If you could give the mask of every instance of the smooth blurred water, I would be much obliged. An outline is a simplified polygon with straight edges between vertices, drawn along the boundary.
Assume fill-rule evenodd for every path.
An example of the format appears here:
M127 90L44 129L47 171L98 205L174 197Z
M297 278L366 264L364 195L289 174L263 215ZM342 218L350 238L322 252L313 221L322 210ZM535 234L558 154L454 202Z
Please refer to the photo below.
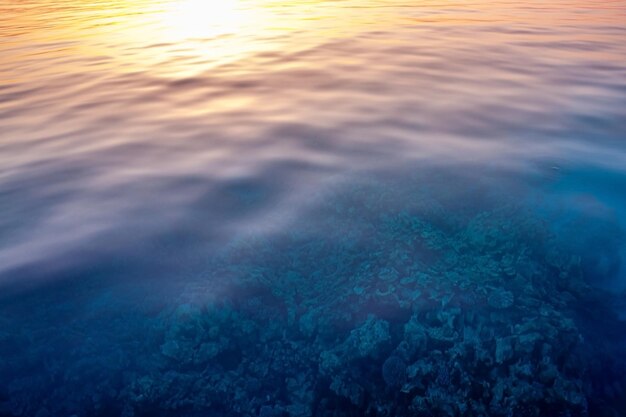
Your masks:
M136 415L297 416L315 415L626 416L626 211L626 1L492 1L302 0L0 1L0 415ZM528 346L529 334L545 337Z

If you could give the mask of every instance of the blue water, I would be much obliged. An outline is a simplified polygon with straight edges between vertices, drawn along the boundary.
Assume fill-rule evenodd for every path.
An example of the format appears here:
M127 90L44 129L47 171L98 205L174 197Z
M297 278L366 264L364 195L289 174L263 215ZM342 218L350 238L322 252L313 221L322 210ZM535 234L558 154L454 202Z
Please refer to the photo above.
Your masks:
M626 1L485 2L370 0L316 1L241 0L73 1L26 0L0 3L0 416L191 416L258 417L430 416L505 417L626 416Z

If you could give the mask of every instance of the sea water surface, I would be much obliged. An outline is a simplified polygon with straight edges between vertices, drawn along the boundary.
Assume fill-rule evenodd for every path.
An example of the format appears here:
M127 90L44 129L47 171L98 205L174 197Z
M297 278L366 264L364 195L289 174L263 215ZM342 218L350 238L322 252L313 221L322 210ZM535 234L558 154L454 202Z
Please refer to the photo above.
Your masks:
M0 416L222 416L227 417L384 416L553 417L626 416L626 0L475 0L0 0Z

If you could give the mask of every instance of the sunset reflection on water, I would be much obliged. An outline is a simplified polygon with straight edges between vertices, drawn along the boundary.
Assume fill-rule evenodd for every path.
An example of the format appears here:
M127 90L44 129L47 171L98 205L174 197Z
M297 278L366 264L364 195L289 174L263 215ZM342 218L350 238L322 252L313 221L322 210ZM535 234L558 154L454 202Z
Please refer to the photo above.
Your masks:
M623 166L623 153L614 151L624 115L625 52L620 3L567 1L521 4L509 1L462 3L451 1L402 2L397 0L295 1L258 0L92 1L55 2L34 0L0 5L0 76L2 80L0 105L3 157L0 175L7 188L31 184L23 190L37 190L51 178L55 179L43 195L64 195L60 202L81 214L75 219L53 205L34 208L36 196L22 195L10 207L33 215L41 224L30 222L19 226L0 253L4 266L27 264L31 258L48 257L48 250L64 252L88 237L113 231L158 200L170 217L186 216L186 205L205 191L233 178L261 176L284 163L299 173L318 170L298 187L316 189L329 178L342 178L360 170L389 169L413 160L457 168L458 164L500 165L515 172L530 172L565 161L590 161L611 169ZM306 202L294 192L284 195L288 202L273 205L280 219L291 219ZM158 189L161 180L184 184L193 177L201 182L165 196ZM219 225L242 226L240 219ZM57 230L72 230L60 240Z
M626 5L625 1L399 0L18 0L0 2L0 416L220 416L237 417L393 415L551 416L610 417L626 414L626 147Z

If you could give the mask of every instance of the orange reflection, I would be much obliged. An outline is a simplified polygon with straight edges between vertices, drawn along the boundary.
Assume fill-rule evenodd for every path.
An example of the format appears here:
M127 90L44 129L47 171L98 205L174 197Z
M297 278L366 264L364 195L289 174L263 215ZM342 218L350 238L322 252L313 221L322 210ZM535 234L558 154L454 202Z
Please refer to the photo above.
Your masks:
M402 43L404 35L410 37L417 51L451 49L467 43L479 44L488 49L490 45L507 44L509 38L517 42L533 35L506 33L509 27L524 27L530 23L547 28L572 25L572 15L577 19L576 23L593 29L593 25L612 26L623 22L623 17L616 13L591 14L587 13L568 13L576 8L585 11L586 2L560 0L551 8L561 7L569 15L542 12L537 5L516 6L504 1L480 2L465 6L451 0L404 2L396 0L163 0L75 0L71 2L54 2L47 0L30 0L26 2L10 2L0 6L0 24L4 41L0 48L0 60L5 66L4 82L16 82L24 74L34 75L80 71L79 65L85 65L84 72L100 69L108 73L145 72L155 76L173 78L190 77L221 66L258 57L267 52L274 54L294 54L339 39L355 39L354 35L361 33L370 38L369 42ZM580 32L581 41L598 41L607 36L619 36L592 30ZM460 28L469 25L483 25L485 30L475 30L471 39ZM52 63L48 66L34 65L43 54ZM402 32L407 27L420 29L419 33ZM340 58L343 64L356 58L346 55ZM617 58L607 53L602 59L609 61ZM283 60L283 65L293 65L294 60Z

